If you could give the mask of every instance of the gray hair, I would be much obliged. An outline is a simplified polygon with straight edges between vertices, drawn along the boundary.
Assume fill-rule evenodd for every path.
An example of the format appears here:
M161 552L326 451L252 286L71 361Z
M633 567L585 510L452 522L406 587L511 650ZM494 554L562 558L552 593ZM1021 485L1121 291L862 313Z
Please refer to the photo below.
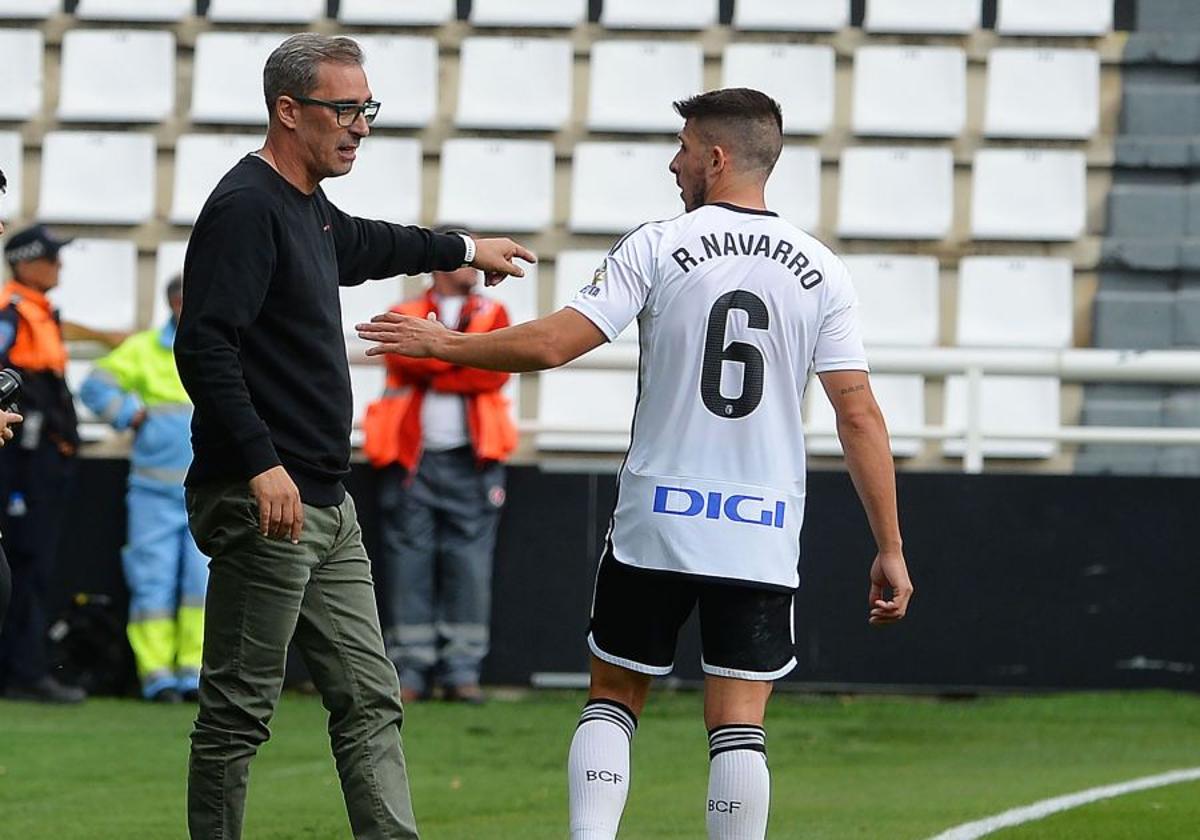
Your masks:
M263 74L264 94L269 113L273 118L275 103L282 95L309 96L317 86L319 65L326 62L360 65L364 64L364 55L359 45L349 37L329 36L317 33L301 33L289 37L272 52L265 65Z

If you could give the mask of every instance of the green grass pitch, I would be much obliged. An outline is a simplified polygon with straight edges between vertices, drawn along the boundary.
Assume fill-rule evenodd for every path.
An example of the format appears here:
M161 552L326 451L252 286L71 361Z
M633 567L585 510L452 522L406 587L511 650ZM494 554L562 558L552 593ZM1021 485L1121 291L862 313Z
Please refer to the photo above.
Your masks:
M1200 696L1154 692L998 698L954 702L907 698L775 696L766 722L773 786L771 839L802 840L922 840L958 824L1048 797L1200 764ZM95 700L79 708L53 708L4 702L0 710L0 838L15 840L172 840L186 837L184 810L187 737L193 712L184 707L159 707L127 701ZM415 807L426 840L563 840L566 836L564 758L582 699L580 693L552 692L494 700L482 708L424 703L409 708L404 732ZM270 740L253 765L245 837L249 840L327 840L350 837L324 732L324 712L315 698L285 695ZM663 692L653 695L634 742L633 785L620 836L634 840L703 838L707 761L699 695ZM1095 804L991 835L998 840L1081 838L1094 840L1180 840L1200 837L1200 782L1152 790Z

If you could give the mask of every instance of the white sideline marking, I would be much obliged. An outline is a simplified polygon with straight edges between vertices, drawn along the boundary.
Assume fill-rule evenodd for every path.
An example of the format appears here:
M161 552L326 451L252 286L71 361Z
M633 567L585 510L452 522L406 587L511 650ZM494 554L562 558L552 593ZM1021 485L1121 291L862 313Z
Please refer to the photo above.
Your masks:
M1086 805L1101 800L1140 791L1187 781L1200 780L1200 767L1194 767L1095 788L1039 801L1029 805L1016 808L976 821L957 826L937 835L929 840L974 840L1001 829L1037 820L1055 813Z

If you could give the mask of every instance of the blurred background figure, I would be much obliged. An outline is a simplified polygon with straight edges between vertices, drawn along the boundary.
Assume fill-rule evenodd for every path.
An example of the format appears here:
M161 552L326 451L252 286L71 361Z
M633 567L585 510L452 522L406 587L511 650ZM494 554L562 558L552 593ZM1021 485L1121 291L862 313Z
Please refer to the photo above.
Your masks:
M365 424L364 454L380 472L381 556L386 569L385 596L392 624L386 634L389 656L397 666L405 702L432 697L435 683L443 685L445 699L482 702L478 675L489 645L492 565L499 514L505 500L504 462L516 446L517 432L510 416L508 401L500 391L510 374L456 366L435 360L388 355L385 396L370 406ZM403 302L393 310L418 317L435 317L450 328L468 332L486 332L510 325L504 305L475 292L480 272L467 266L453 272L433 272L431 285L424 294Z
M12 603L0 635L0 678L6 698L51 702L80 702L86 698L83 690L59 683L49 671L46 634L47 626L46 599L57 547L63 503L70 484L79 441L74 403L64 377L68 358L58 314L46 294L58 284L61 265L58 252L68 243L40 224L9 237L4 254L13 277L0 292L0 367L14 367L24 379L20 403L25 422L17 428L13 443L0 450L0 526L12 570Z
M188 528L183 482L192 454L190 439L191 404L176 369L173 348L182 297L182 280L177 276L167 285L166 296L172 315L163 327L136 333L96 364L79 392L84 404L118 430L134 430L127 501L127 543L123 552L123 569L131 597L127 635L135 655L144 698L167 703L196 698L203 640L203 607L207 578L207 559L197 547Z
M11 597L11 573L2 546L0 546L0 629L2 629ZM21 421L21 416L14 412L0 408L0 446L11 440L15 433L15 425ZM0 196L5 193L7 186L7 180L4 172L0 169ZM4 226L0 221L0 237L4 232Z

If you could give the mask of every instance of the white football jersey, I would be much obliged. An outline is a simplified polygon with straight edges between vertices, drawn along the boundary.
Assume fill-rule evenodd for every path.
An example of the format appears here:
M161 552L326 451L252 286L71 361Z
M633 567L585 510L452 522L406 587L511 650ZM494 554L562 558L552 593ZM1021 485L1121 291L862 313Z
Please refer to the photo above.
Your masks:
M630 448L619 476L618 497L608 538L615 560L635 566L787 589L798 587L799 542L805 501L806 465L801 409L809 371L868 370L856 315L857 299L845 265L822 243L770 212L713 203L664 222L646 223L621 239L570 305L590 320L612 341L636 316L640 335L639 385Z

